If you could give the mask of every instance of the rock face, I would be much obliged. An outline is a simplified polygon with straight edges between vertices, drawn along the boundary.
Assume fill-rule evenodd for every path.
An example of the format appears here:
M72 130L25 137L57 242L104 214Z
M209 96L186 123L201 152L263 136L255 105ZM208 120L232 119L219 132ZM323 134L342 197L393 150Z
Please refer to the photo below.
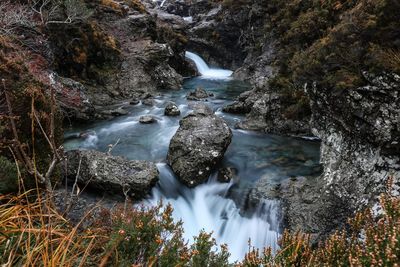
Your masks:
M101 5L96 2L87 4L93 11L93 22L84 22L78 26L74 25L62 25L50 29L52 50L55 58L56 71L66 78L61 81L69 84L68 89L59 94L61 103L69 92L79 88L80 98L74 97L75 104L65 101L64 110L79 120L105 119L119 115L118 111L125 99L142 99L143 95L165 89L180 90L183 80L182 74L187 65L184 56L186 39L184 33L185 24L182 18L173 20L167 16L160 16L156 13L152 13L139 3L138 5L124 5L125 1L106 1ZM67 79L79 79L79 87Z
M159 173L154 163L143 161L131 161L118 156L111 156L101 152L95 151L84 151L74 150L66 152L67 160L67 165L66 176L73 181L78 177L78 183L82 185L88 184L90 187L111 194L116 194L124 196L124 192L133 199L140 199L146 196L157 182ZM77 174L79 168L79 174Z
M181 112L180 111L178 107L175 103L171 102L169 102L165 108L164 114L167 116L179 116Z
M247 114L245 119L238 123L238 128L249 130L254 130L283 135L309 136L312 135L310 127L310 116L298 116L298 114L286 114L285 111L287 104L285 104L285 96L267 87L260 90L256 89L245 93L247 94L239 97L239 100L224 108L224 112L239 113L242 111Z
M327 224L321 227L322 231L336 227L345 221L347 216L367 205L372 205L377 202L379 194L385 192L389 177L393 177L393 193L399 196L400 192L400 75L388 75L376 77L364 73L364 77L369 81L369 85L338 93L327 90L318 89L314 87L309 90L313 112L312 121L312 131L322 140L321 153L321 162L325 169L321 177L322 188L324 192L322 204L318 208L319 212L315 214L320 221Z
M170 143L167 158L169 164L181 182L189 187L193 187L206 181L213 170L222 159L226 150L230 143L232 138L232 133L225 121L215 115L206 108L202 107L199 111L195 111L184 118L180 122L180 126Z

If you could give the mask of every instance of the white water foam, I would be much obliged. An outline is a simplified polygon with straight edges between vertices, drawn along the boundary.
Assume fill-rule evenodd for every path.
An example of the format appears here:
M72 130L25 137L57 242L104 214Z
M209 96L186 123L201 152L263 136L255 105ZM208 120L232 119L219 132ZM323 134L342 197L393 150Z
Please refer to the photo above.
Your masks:
M221 69L210 68L207 64L201 57L194 53L190 52L186 51L188 52L185 52L185 57L193 61L202 77L210 79L230 79L233 72L231 70Z
M213 179L206 183L190 189L180 184L166 164L160 163L157 165L160 172L160 183L152 190L152 198L147 200L147 204L151 206L156 205L161 200L165 203L170 203L174 209L173 215L174 219L183 221L184 233L184 238L191 243L193 242L193 237L198 235L201 230L208 232L212 232L218 244L227 244L231 254L230 261L242 260L245 254L248 250L248 240L250 239L253 246L261 249L267 246L271 246L274 252L277 248L277 241L279 237L278 230L278 201L266 200L251 217L242 217L233 200L225 197L232 184L219 183Z

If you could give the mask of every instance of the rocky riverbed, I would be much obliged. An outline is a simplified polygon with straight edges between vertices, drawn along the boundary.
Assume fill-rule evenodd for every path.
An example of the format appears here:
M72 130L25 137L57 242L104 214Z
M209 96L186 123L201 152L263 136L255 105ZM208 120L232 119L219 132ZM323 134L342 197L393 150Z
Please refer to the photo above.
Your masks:
M367 205L373 205L390 177L394 180L393 190L398 192L399 168L398 146L399 126L398 94L400 81L396 74L372 75L364 71L363 78L367 84L348 91L320 89L314 83L292 84L281 77L270 84L280 71L275 62L280 59L278 37L264 33L270 6L260 1L242 5L205 1L164 1L160 2L144 1L147 12L129 11L126 17L108 15L100 21L108 33L112 33L118 40L118 57L108 57L116 62L117 69L107 73L107 79L100 84L107 89L105 95L90 92L93 85L78 83L62 78L57 81L82 95L83 110L71 109L76 119L85 120L119 117L112 120L82 126L76 125L66 133L66 137L83 136L79 139L68 138L65 145L69 149L93 149L106 152L109 145L118 142L111 152L133 160L145 160L158 163L161 181L146 200L151 203L165 197L178 207L177 215L194 224L193 219L185 217L183 210L194 210L199 203L196 197L201 193L201 197L222 196L224 201L234 201L216 213L207 211L214 202L202 206L203 214L210 214L208 220L217 220L215 216L226 216L228 207L236 212L224 222L241 218L261 218L267 228L278 234L280 227L309 232L317 240L344 223L347 217ZM260 211L266 200L279 201L280 208L270 216L271 209ZM223 242L225 226L212 224L208 229L216 231L215 227L222 231L218 235ZM216 183L217 176L222 181L231 181L225 186ZM182 77L196 74L204 77L188 79ZM210 68L207 63L211 66L220 66L233 71ZM293 88L292 92L282 89L282 84ZM191 50L202 56L206 63L194 53L184 52ZM183 187L175 178L193 189ZM198 101L203 103L199 111ZM191 216L200 216L196 211ZM256 244L265 244L265 240Z

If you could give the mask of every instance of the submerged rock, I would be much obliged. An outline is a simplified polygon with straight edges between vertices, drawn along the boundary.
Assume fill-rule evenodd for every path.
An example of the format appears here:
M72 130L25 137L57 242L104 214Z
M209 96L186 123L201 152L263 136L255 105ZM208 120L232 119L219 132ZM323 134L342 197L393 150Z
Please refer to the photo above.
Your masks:
M130 101L129 104L132 105L137 105L141 102L137 99L134 99Z
M209 96L209 94L202 88L196 88L195 90L188 93L187 95L187 99L189 100L193 100L198 101L207 99Z
M149 98L142 100L142 104L148 106L154 106L156 103L154 99L152 98Z
M184 118L180 122L180 126L170 143L167 158L168 162L180 181L189 187L194 187L199 184L205 182L215 167L222 159L226 150L230 143L232 138L232 133L225 121L215 115L211 112L200 112L208 109L203 107L199 113L196 108L195 111Z
M179 116L181 112L180 111L177 105L173 102L169 102L165 108L164 114L167 116Z
M111 194L116 194L124 196L124 191L129 196L135 199L140 199L147 195L157 182L159 173L155 164L150 162L142 161L133 161L117 156L111 156L101 152L89 150L75 150L66 152L67 162L66 177L74 181L77 178L78 183L84 186L87 185L92 188Z
M157 120L154 116L148 115L144 115L146 116L141 116L139 120L140 123L147 124L153 123L157 121Z

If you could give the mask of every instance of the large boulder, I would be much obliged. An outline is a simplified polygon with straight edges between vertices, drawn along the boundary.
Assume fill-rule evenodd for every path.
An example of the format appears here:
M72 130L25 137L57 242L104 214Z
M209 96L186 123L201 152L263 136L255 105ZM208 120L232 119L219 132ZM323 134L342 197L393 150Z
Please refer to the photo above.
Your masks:
M157 182L159 173L154 163L143 161L133 161L117 156L112 156L101 152L89 150L75 150L66 152L67 164L66 175L68 179L75 180L77 176L77 182L82 185L87 185L92 188L111 194L118 194L124 196L126 191L129 196L134 199L140 199L146 196Z
M192 113L183 118L180 122L180 126L170 143L167 158L169 164L181 182L190 187L193 187L206 181L215 167L222 159L226 150L230 143L232 138L232 132L224 120L218 117L209 109L199 107Z

